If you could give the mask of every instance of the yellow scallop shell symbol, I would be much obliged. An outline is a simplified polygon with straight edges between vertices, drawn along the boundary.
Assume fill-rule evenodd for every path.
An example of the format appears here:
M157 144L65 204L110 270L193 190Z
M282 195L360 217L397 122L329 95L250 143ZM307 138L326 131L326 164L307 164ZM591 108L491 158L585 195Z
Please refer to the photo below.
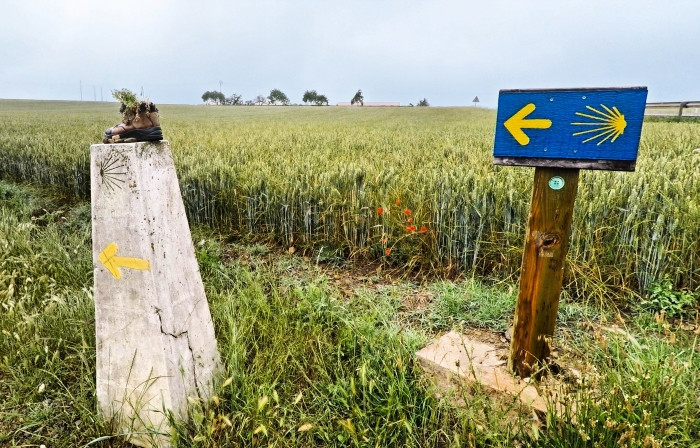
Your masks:
M595 115L579 112L574 113L578 116L590 119L593 121L579 122L572 122L571 125L582 126L589 126L593 128L573 133L573 136L592 134L585 139L582 143L598 140L597 145L601 145L605 141L610 140L610 143L614 142L619 136L623 134L627 124L624 115L620 113L616 107L609 108L601 104L602 111L590 106L585 107Z

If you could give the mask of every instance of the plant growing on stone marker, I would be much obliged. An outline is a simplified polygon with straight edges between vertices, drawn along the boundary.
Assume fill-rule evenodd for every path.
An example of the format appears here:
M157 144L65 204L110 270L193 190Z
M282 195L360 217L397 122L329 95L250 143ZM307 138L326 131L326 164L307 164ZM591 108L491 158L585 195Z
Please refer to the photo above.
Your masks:
M162 131L160 127L159 116L157 106L145 98L139 99L135 94L128 89L112 90L112 96L121 103L120 110L122 121L111 128L106 129L103 138L103 143L125 143L141 141L157 141L163 139Z

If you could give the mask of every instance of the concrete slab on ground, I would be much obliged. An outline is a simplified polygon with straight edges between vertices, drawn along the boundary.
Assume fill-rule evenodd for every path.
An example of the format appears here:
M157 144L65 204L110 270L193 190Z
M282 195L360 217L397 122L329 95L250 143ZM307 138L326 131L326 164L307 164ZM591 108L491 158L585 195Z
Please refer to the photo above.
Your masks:
M424 368L436 374L450 379L456 377L465 382L477 382L495 392L509 394L515 396L523 403L542 413L547 413L546 402L539 394L535 387L511 375L506 369L508 350L498 348L492 344L472 339L451 330L436 341L417 352L417 357Z

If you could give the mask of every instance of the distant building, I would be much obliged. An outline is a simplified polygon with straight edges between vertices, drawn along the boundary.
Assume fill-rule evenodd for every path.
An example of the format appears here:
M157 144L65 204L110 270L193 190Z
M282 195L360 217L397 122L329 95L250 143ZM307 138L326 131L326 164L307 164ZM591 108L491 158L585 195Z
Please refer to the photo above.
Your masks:
M364 102L364 107L395 107L400 106L400 102ZM336 106L349 106L358 107L362 105L359 103L352 104L349 102L339 102Z

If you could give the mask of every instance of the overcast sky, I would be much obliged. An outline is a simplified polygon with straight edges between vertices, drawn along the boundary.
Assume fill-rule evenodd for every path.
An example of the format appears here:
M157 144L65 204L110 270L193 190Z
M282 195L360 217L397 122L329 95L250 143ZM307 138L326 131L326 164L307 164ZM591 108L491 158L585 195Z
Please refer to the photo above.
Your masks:
M300 103L305 89L327 95L331 104L350 100L359 88L363 91L365 101L397 101L404 105L426 98L433 106L470 105L476 95L485 107L496 107L499 89L532 88L645 86L649 87L648 101L700 100L700 0L507 0L259 0L241 1L133 0L111 1L85 0L6 0L0 15L0 98L81 100L90 100L111 99L110 90L125 88L144 93L155 103L200 104L203 92L222 88L224 94L238 93L248 100L277 88L285 92L292 102Z

